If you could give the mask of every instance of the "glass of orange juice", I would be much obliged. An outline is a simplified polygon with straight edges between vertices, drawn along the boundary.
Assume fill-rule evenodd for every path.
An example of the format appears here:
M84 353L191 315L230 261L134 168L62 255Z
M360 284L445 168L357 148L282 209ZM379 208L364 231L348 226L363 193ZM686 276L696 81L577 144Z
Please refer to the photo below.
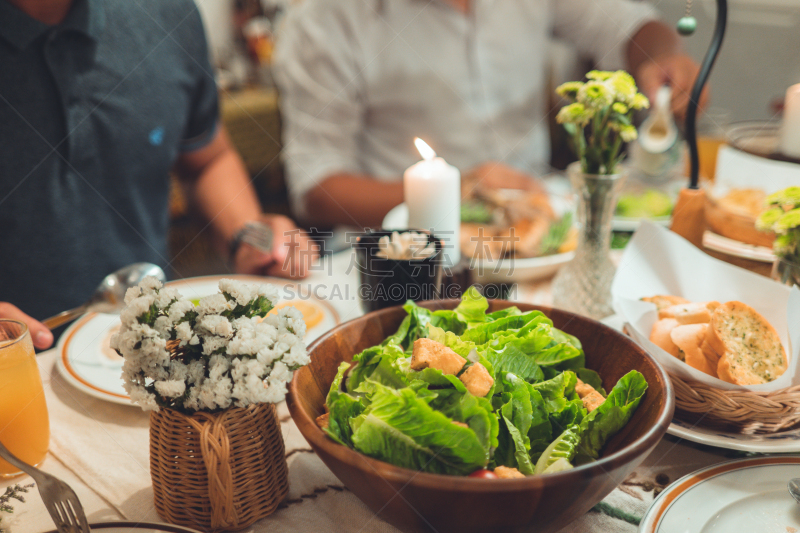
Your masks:
M41 379L31 338L27 327L24 323L14 320L0 319L0 440L11 453L24 462L36 466L42 462L48 450L50 433L49 420ZM0 477L10 477L22 473L16 468L0 458Z
M699 161L699 171L700 177L713 181L715 177L717 157L720 147L726 143L726 132L731 120L731 112L721 108L710 108L701 114L697 130L697 141Z

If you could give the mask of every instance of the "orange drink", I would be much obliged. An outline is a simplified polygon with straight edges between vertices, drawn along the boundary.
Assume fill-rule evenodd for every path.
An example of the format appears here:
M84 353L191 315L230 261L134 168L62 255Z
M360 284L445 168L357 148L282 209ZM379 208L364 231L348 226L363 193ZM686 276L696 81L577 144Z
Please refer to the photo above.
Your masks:
M714 181L718 153L719 149L726 141L724 137L720 137L699 135L697 139L699 162L699 175L710 180Z
M42 384L30 335L25 324L11 320L0 320L0 440L11 453L28 464L37 465L42 462L48 450L50 433L49 420ZM0 458L0 477L8 477L19 474L19 470Z

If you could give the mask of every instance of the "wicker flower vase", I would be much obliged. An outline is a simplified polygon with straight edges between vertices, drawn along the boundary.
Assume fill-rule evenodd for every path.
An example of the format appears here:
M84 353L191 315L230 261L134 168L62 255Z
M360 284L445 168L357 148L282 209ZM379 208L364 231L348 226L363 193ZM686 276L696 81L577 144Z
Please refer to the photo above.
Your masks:
M199 412L189 416L171 409L162 409L150 415L150 463L155 505L160 517L170 523L212 532L241 529L273 513L288 492L288 477L283 440L275 406L271 404L260 404L242 408L231 408L218 413Z

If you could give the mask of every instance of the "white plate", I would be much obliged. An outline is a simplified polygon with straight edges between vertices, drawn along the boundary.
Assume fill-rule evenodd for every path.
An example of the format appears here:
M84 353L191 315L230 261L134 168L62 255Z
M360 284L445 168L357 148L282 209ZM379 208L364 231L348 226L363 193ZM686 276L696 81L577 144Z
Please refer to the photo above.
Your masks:
M759 453L800 453L800 429L774 433L749 435L704 427L690 422L683 421L675 417L668 428L667 433L696 443L728 449Z
M773 263L776 258L772 250L767 247L748 244L722 236L708 230L704 232L702 243L705 248L731 256L767 263Z
M688 475L673 483L657 497L648 510L639 527L639 533L674 533L681 532L720 533L786 533L800 530L800 507L787 491L787 483L791 478L800 477L800 456L782 457L760 457L728 462L708 467Z
M104 533L200 533L196 530L185 527L167 524L162 524L138 522L105 522L103 523L95 523L89 524L91 531L101 531ZM46 533L58 533L54 530Z
M508 258L493 260L474 259L469 263L475 283L507 282L512 281L527 281L546 278L555 274L559 268L571 260L574 256L574 252L570 252L547 256L531 258ZM402 230L408 227L408 209L405 202L393 208L385 217L382 224L383 229L393 229Z
M81 317L59 337L57 367L66 381L83 392L98 398L120 404L131 405L129 397L123 387L121 376L122 359L109 346L110 337L120 328L119 315L91 313ZM307 344L341 322L339 315L329 303L303 291L299 287L281 279L250 276L229 275L191 278L168 282L167 286L176 288L184 297L195 300L218 292L218 281L224 277L252 283L270 283L279 287L281 301L278 305L296 305L304 314L306 320L313 319L315 323L307 331L304 340Z

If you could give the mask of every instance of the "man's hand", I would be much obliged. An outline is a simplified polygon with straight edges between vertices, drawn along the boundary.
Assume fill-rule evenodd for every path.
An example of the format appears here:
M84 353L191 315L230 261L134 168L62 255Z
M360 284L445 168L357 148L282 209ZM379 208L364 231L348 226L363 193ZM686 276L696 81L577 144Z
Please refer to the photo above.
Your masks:
M672 96L671 105L673 113L680 119L684 118L691 96L691 92L699 71L699 66L691 57L681 54L674 54L647 60L641 63L634 74L639 84L640 91L653 101L657 92L662 85L670 85L672 89ZM701 94L698 108L702 109L707 105L709 92L707 85Z
M0 318L17 320L26 324L30 333L34 345L37 349L42 350L46 349L52 346L54 340L53 335L44 325L23 312L15 306L6 302L0 302Z
M269 215L265 214L260 217L260 221L270 226L273 232L273 248L271 253L265 253L245 243L241 244L234 259L234 268L237 273L246 274L276 276L298 279L307 276L310 266L317 256L317 248L305 232L299 230L289 218L279 215Z
M517 189L535 191L544 191L543 187L537 179L531 176L500 162L494 161L490 161L482 164L469 171L464 173L462 181L462 191L467 194L477 187L482 187L492 189Z

